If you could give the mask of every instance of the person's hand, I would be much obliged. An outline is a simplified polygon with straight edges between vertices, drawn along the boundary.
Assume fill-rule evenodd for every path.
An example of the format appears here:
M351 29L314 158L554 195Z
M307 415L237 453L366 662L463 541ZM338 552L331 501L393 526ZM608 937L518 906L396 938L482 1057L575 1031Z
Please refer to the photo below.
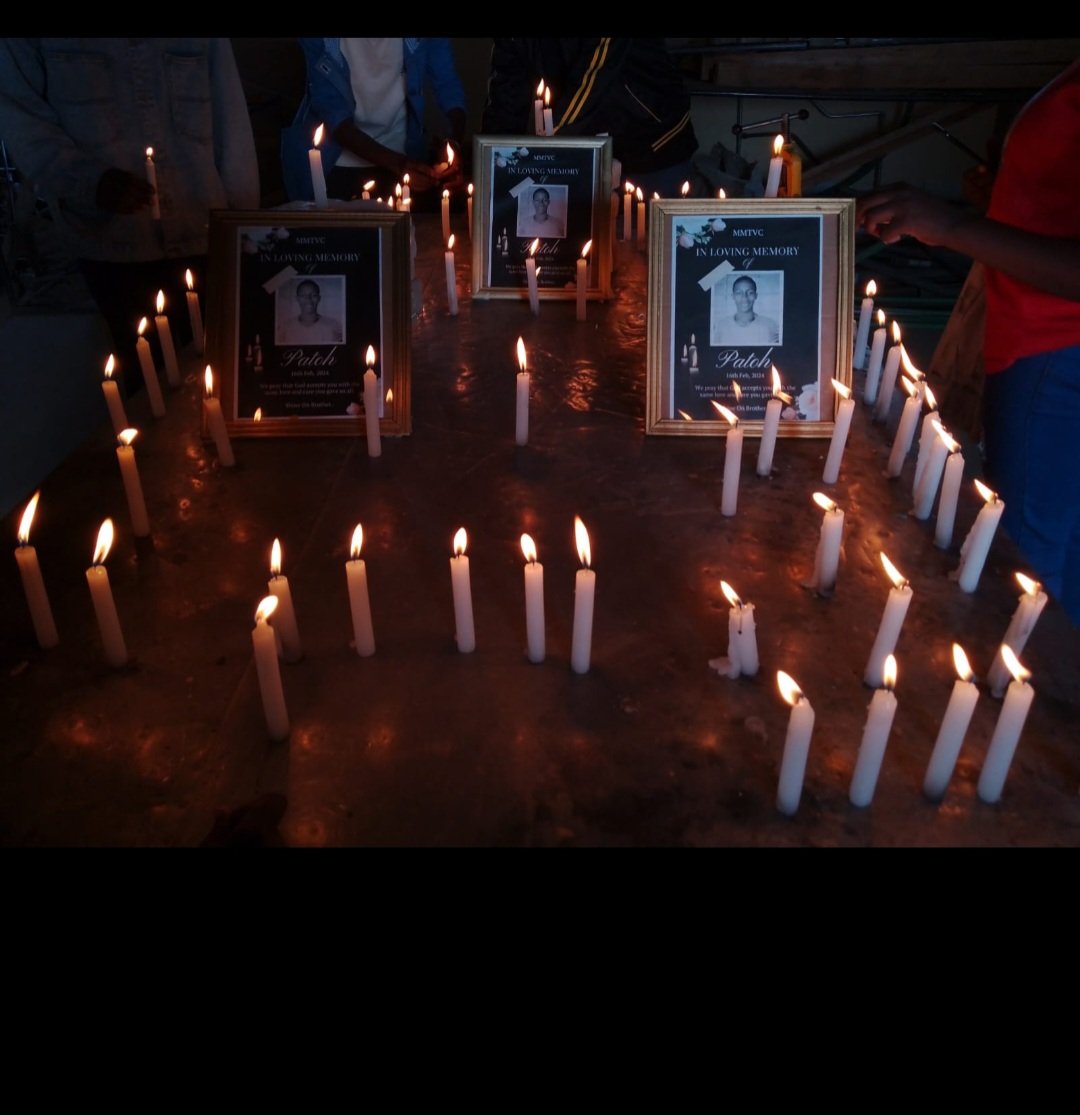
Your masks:
M411 192L420 193L430 190L440 185L439 176L435 168L428 164L409 159L404 162L401 178L408 172L410 180L409 184Z
M119 214L131 214L151 205L155 191L145 177L138 176L120 168L113 167L106 170L98 181L95 198L96 205L107 212Z
M886 243L894 243L906 234L932 246L947 245L954 230L972 218L965 211L908 186L889 187L859 200L856 212L857 225Z

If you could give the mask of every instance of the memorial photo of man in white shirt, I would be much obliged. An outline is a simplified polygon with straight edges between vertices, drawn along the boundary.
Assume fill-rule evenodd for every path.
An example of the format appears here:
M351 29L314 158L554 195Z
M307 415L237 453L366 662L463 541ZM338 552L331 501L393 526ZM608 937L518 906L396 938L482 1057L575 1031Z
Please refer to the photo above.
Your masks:
M307 276L278 289L275 310L275 344L282 346L330 345L345 342L345 330L341 317L341 309L344 305L345 276L320 276L317 281ZM322 312L329 308L333 313Z
M777 346L782 344L782 272L762 272L753 277L747 274L738 275L731 280L730 299L713 296L711 342L714 346L745 347ZM759 303L759 283L761 287L762 300L777 317L757 311L756 307Z
M537 237L555 239L561 239L566 237L567 186L538 186L532 189L522 190L517 199L518 205L516 235L521 238L533 239Z

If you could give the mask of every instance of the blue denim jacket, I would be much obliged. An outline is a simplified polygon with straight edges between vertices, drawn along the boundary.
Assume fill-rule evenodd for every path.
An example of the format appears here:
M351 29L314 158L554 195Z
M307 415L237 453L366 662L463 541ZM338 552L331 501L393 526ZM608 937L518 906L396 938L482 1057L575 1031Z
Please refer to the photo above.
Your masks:
M355 105L348 66L340 47L340 38L300 38L299 42L304 52L307 74L307 89L292 125L282 131L281 153L284 183L291 200L311 200L313 196L308 156L316 126L325 124L325 137L320 147L325 172L336 165L342 149L331 137L338 124L353 117ZM431 81L439 107L444 112L465 107L464 91L455 68L449 38L404 38L407 120L406 153L410 158L427 161L424 130L424 97L426 81Z
M9 146L18 167L47 202L76 256L121 262L145 261L206 253L210 209L259 207L258 172L250 120L229 39L221 38L0 38L0 135ZM148 208L133 214L114 214L98 209L95 202L97 184L104 170L114 166L138 175L146 174L146 147L153 147L161 220L154 220Z

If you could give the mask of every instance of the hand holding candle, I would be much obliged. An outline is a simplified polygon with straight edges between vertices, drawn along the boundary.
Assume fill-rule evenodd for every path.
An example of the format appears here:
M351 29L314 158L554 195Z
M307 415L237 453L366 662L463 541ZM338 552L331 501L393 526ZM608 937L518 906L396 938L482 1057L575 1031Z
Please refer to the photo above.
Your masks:
M366 436L369 457L381 457L381 434L378 409L379 405L378 380L374 370L376 354L373 346L369 345L365 354L366 369L363 379L363 392Z
M272 546L270 566L271 575L268 585L268 592L278 598L276 627L281 638L282 655L287 662L295 662L304 656L297 624L290 587L287 577L282 574L282 549L279 539L275 538Z
M211 366L207 364L204 375L204 411L208 427L217 449L220 464L225 467L232 467L236 464L219 399L214 396L214 382Z
M977 784L977 794L982 801L992 804L1000 800L1004 785L1020 736L1034 697L1034 689L1027 683L1030 673L1021 663L1010 647L1003 644L1000 652L1013 679L1009 685L1001 711L987 750L986 758Z
M347 583L356 651L359 656L372 656L375 652L375 645L367 581L366 564L360 557L363 540L363 525L357 524L351 539L350 560L346 562Z
M582 567L576 574L572 636L571 665L573 671L578 674L587 673L590 667L593 619L596 583L596 574L591 568L591 547L588 533L581 518L575 516L575 536L577 548Z
M156 417L162 417L166 414L165 405L151 351L145 333L149 325L148 318L144 317L140 320L137 330L138 338L136 344L136 350L143 376L152 413Z
M876 690L870 704L856 763L849 791L849 799L854 806L867 807L872 801L897 706L896 696L893 692L896 683L897 669L895 656L888 654L883 663L883 686Z
M133 535L137 537L146 537L150 535L150 527L132 442L139 432L135 428L123 430L118 437L119 445L116 452L131 518Z
M114 354L110 354L106 362L102 384L102 388L114 431L117 435L129 425L124 406L119 393L118 385L113 378L116 362Z
M529 426L530 376L527 370L526 348L520 335L517 342L517 357L520 370L516 378L516 404L515 445L523 446L528 443Z
M258 680L268 734L273 741L280 742L288 737L290 728L278 661L275 634L267 622L279 604L279 599L272 595L262 598L256 612L252 640Z
M59 644L58 634L40 568L35 547L29 544L30 529L40 497L40 490L30 500L21 518L17 536L19 545L14 552L36 637L40 647L46 650Z
M978 692L966 654L958 644L954 643L952 648L955 667L957 675L946 711L941 723L924 779L923 790L925 796L932 800L938 800L944 793L952 774L978 699Z
M839 398L832 436L823 472L823 482L827 484L836 483L851 425L854 409L854 401L851 396L851 390L834 377L831 382L836 393Z
M864 684L877 689L883 684L885 660L894 650L913 595L911 586L883 552L879 554L881 563L893 585L890 591L875 640L870 653L864 675Z
M526 533L521 536L520 544L526 563L524 569L524 584L526 608L526 625L528 656L530 662L539 663L545 660L546 650L543 566L537 560L537 551L533 539Z
M467 544L467 536L464 526L455 533L453 541L454 556L450 560L453 602L455 619L455 637L459 653L470 653L475 650L476 645L471 590L469 559L465 552Z
M194 279L191 270L187 269L185 273L185 280L187 288L186 297L193 342L196 352L201 355L204 351L204 332L198 295L194 288Z
M783 671L777 671L777 683L784 700L791 706L784 747L776 799L777 809L786 815L794 815L800 802L809 747L815 718L814 710L795 681Z
M741 467L743 433L737 417L732 411L713 400L712 405L729 424L726 439L721 511L722 515L729 517L736 515Z
M86 572L86 578L89 586L102 640L106 661L113 667L122 667L129 659L115 604L107 571L104 563L112 546L114 531L112 519L105 519L99 531L92 565Z

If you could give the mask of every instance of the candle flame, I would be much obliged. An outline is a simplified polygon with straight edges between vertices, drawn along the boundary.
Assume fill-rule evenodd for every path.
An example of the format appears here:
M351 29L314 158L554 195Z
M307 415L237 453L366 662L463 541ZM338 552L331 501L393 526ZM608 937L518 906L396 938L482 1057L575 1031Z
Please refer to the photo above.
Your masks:
M632 194L634 188L633 183L627 180L624 186L625 193L628 195Z
M658 191L654 191L653 195L653 199L656 200L661 200L661 196Z
M519 336L516 347L517 353L517 357L520 371L525 372L527 368L526 348L522 337Z
M146 157L150 161L153 157L153 149L150 145L145 149Z
M944 443L949 453L953 454L959 451L960 445L940 423L939 424L935 419L933 423L937 429L938 435Z
M988 504L997 500L997 493L979 480L975 478L974 483L979 494L984 501Z
M899 344L901 340L901 331L897 321L894 319L891 324L891 330L894 343Z
M901 343L900 352L900 359L907 374L915 380L921 380L925 379L925 374L913 364L908 355L905 347Z
M447 250L452 251L454 246L455 240L455 234L451 233L448 239L447 244Z
M452 166L455 160L455 152L449 142L447 144L447 162L448 166Z
M376 184L376 180L369 180L363 184L362 191L369 191L374 188Z
M279 601L277 596L272 595L268 595L261 600L257 608L255 615L256 624L266 622L277 608Z
M736 403L741 402L743 392L737 381L731 381ZM693 337L692 342L693 344Z
M1013 650L1008 644L1002 643L1000 649L1003 661L1015 680L1022 683L1031 677L1031 672L1024 667Z
M365 360L367 368L372 368L376 360L376 354L373 346L369 344L365 356Z
M678 412L681 417L686 421L694 421L694 419L686 412L680 409L679 408Z
M469 182L467 186L467 196L472 197L474 192L474 188L473 183Z
M782 134L777 134L774 139L773 144L773 156L779 156L782 152L784 144L784 138Z
M530 563L535 563L537 559L537 551L533 538L528 534L524 532L521 536L520 543L525 560Z
M902 385L909 398L915 397L918 393L918 389L914 381L909 379L906 375L901 375L901 381Z
M546 87L544 91L543 98L545 108L549 108L551 103L551 91L550 87Z
M865 289L866 297L872 298L876 295L878 287L875 280L872 279L868 281Z
M545 82L543 78L541 78L537 87L536 94L537 99L542 98L544 92L545 86Z
M401 182L395 184L394 193L396 198L400 199L403 195L403 190ZM445 196L445 190L444 193Z
M908 584L906 579L889 559L884 552L880 552L880 558L883 568L895 587L899 588Z
M320 146L323 138L324 130L324 124L320 123L314 131L313 146L317 148Z
M103 564L107 557L112 545L114 537L114 528L112 518L106 518L100 527L93 558L93 565Z
M258 423L262 421L263 416L261 407L257 407L254 413L253 417L253 421Z
M190 269L185 270L185 280L188 291L194 291L194 284L193 275Z
M584 259L586 258L591 248L592 244L592 240L591 239L586 242L581 251L581 258Z
M137 428L126 428L117 435L117 440L124 446L130 446L138 434Z
M1036 596L1041 590L1041 583L1028 576L1021 572L1016 572L1015 577L1023 592L1031 596Z
M886 323L886 316L883 310L879 308L876 312L878 327L884 327Z
M110 353L105 365L104 376L107 379L112 379L116 364L115 355Z
M782 387L780 375L774 363L771 367L772 387L772 393L774 397L779 396Z
M40 497L40 489L33 496L27 505L21 518L18 530L18 540L20 545L28 545L30 529Z
M680 188L680 193L683 198L685 198L688 196L690 189L690 184L688 180L685 180Z
M826 512L831 512L836 510L838 506L833 500L823 493L819 492L814 492L812 498L815 503Z
M735 427L738 423L738 418L732 411L713 400L711 400L712 405L721 416L728 422L730 427Z
M448 200L450 195L449 189L444 189L442 193L442 197L444 200Z
M725 581L721 579L721 589L729 604L733 607L741 607L742 603L740 598L733 588Z
M530 256L534 256L539 247L540 243L540 238L536 237L532 242L528 250Z
M392 404L393 400L393 393L392 388L388 388L385 395L385 401L386 405Z
M465 528L461 526L455 534L453 538L453 549L455 556L460 556L464 554L467 546L467 536Z
M897 662L894 654L890 654L886 657L883 667L883 688L891 691L895 688L897 677Z
M643 192L641 188L637 186L636 191L636 197L638 202L644 202L644 197Z
M831 381L835 391L845 399L851 398L851 390L834 377Z
M591 568L591 549L589 536L585 525L579 516L574 517L576 547L580 561L585 568Z
M144 316L140 321L137 327L137 333L141 338L148 327L148 318Z
M792 706L796 705L799 701L804 699L804 694L798 685L792 677L783 671L777 671L777 681L778 687L783 698L788 704Z
M721 200L726 199L727 196L725 191L722 187L717 190L717 198Z
M279 539L275 538L271 549L270 568L271 575L275 577L280 575L282 566L282 548Z
M362 525L358 523L355 528L351 538L350 553L351 559L355 560L359 559L363 542L363 530Z
M402 177L402 182L403 186L409 186L411 182L410 174L407 172L405 172Z
M165 299L163 290L159 290L156 297L156 310L158 315L162 315L164 311Z
M960 680L969 682L973 680L974 675L967 656L962 647L957 643L952 643L952 651L955 670Z
M205 395L207 399L213 397L213 391L214 383L212 370L209 364L205 368L204 379Z
M927 384L924 388L924 399L929 409L933 410L937 409L938 404L930 386Z

